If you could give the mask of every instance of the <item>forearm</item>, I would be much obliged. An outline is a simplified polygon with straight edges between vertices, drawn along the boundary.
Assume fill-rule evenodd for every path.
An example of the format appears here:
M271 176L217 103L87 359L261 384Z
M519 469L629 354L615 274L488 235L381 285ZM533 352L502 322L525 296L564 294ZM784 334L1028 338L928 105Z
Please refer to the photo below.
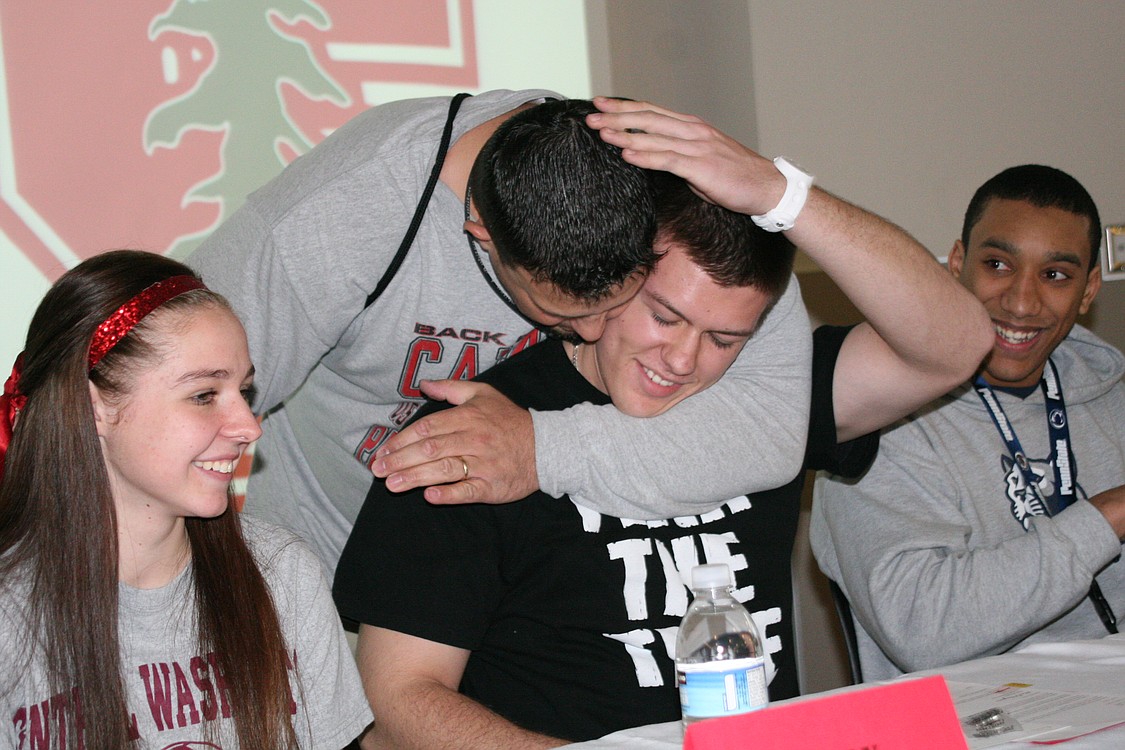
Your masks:
M887 542L888 530L877 531L851 545L837 544L844 584L858 620L897 666L905 671L930 668L1004 651L1063 616L1084 599L1095 574L1120 551L1099 514L1088 503L1080 503L1054 519L1038 518L1032 531L988 547L969 549L950 541L967 531L951 527L930 533L924 528L900 542ZM876 543L877 536L883 536L883 546L859 551L859 545ZM869 519L855 519L856 523L869 525Z
M625 416L613 408L582 405L560 412L534 412L536 463L541 489L551 495L566 494L586 507L619 517L656 519L709 512L731 497L784 485L800 471L807 428L811 349L806 316L795 281L731 368L713 387L686 400L659 416L642 420Z
M390 700L380 702L376 709L377 719L369 738L365 738L364 747L369 749L382 748L398 750L463 750L467 749L492 750L554 748L568 743L563 740L524 730L464 695L437 683L420 683L394 691Z
M814 186L787 237L819 264L868 320L850 335L838 365L838 385L833 392L839 441L860 437L891 422L969 378L992 343L988 319L979 303L935 262L929 253L901 229ZM730 210L762 216L779 204L788 183L774 163L692 116L672 112L644 102L627 102L599 98L596 102L602 113L587 118L593 127L602 128L602 138L623 148L623 158L641 167L670 171L684 178L704 197Z
M819 265L863 315L904 367L910 367L917 375L945 385L943 392L968 378L991 347L992 333L988 316L975 298L944 269L925 248L898 226L815 187L794 228L786 235Z

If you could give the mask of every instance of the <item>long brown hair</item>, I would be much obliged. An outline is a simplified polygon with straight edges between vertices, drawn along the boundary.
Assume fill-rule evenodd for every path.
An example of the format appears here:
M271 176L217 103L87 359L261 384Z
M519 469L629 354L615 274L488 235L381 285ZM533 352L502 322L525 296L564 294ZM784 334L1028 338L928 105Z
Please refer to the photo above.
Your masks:
M125 748L128 744L127 707L118 634L118 548L115 506L95 425L89 387L91 381L108 395L127 395L136 373L158 357L157 344L170 334L160 322L176 311L187 315L193 307L228 306L221 296L201 288L175 297L138 324L88 372L87 355L94 330L123 304L157 281L192 273L186 266L162 256L136 251L114 251L90 258L61 277L46 294L30 323L19 386L27 399L14 428L0 491L0 582L19 579L29 583L26 626L27 650L41 650L53 695L75 692L81 703L86 748ZM239 745L244 748L297 747L290 716L290 693L284 654L286 646L270 592L243 537L237 513L230 507L217 518L187 518L200 654L216 653L232 701ZM71 731L68 744L77 748L80 733Z

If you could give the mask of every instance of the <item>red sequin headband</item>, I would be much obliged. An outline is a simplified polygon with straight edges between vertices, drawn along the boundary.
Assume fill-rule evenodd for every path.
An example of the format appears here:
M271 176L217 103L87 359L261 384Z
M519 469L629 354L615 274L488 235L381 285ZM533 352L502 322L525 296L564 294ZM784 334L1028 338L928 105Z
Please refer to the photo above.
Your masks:
M108 352L146 316L169 300L189 291L206 288L201 280L192 275L179 275L154 283L140 292L116 310L108 319L98 326L92 337L88 358L88 367L91 372Z
M22 371L24 356L22 352L18 355L11 373L4 385L3 391L0 395L0 478L2 478L5 459L13 434L13 427L18 413L26 406L27 398L19 389L19 382Z

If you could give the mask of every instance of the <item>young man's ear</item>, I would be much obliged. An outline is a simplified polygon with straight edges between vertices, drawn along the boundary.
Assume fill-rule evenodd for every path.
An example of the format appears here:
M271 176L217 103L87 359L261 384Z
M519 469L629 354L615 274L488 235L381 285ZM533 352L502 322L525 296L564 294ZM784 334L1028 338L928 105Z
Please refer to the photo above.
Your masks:
M1086 314L1100 289L1102 280L1100 264L1096 264L1089 272L1085 288L1079 310L1079 314Z
M963 268L966 250L961 240L957 239L947 258L947 265L949 270L954 277L959 279Z
M485 226L477 220L472 219L468 219L463 223L464 230L470 234L477 242L483 245L491 241L491 235Z

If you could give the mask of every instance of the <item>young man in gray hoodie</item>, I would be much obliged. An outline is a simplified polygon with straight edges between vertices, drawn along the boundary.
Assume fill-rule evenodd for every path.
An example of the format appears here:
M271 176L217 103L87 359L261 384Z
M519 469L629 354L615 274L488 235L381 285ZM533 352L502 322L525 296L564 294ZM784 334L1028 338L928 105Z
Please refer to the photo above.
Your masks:
M977 377L883 433L876 462L860 481L851 483L823 476L818 479L811 531L813 549L821 567L848 595L856 622L864 680L878 679L1005 651L1034 642L1095 638L1116 631L1115 621L1125 612L1125 565L1120 558L1125 527L1125 356L1074 321L1089 308L1101 285L1098 253L1101 225L1093 199L1075 179L1054 168L1026 164L1003 171L979 188L967 210L962 234L949 255L949 270L987 307L995 332L993 347Z

